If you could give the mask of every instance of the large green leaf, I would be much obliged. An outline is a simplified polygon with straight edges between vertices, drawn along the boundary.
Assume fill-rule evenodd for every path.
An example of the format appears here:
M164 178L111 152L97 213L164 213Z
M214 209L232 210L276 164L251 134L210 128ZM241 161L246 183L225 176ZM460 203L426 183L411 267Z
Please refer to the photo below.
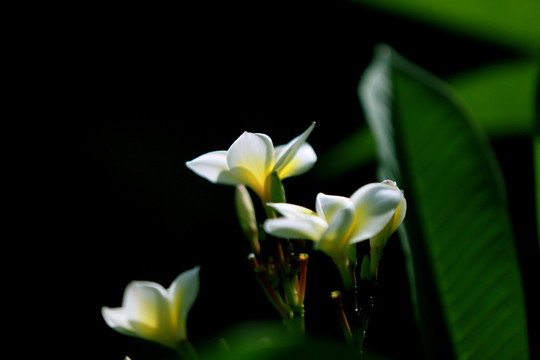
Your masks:
M381 177L395 179L404 190L408 203L408 211L401 234L409 264L413 294L417 309L417 314L428 353L434 358L483 359L527 359L529 355L527 328L523 289L501 174L488 143L455 95L444 83L405 60L388 47L382 46L377 50L375 59L366 71L359 88L359 94L376 142Z
M530 54L538 54L540 50L540 2L532 0L498 0L494 1L476 0L454 0L450 1L440 0L351 0L354 2L406 17L465 35L475 37L481 40L517 49Z
M538 233L538 245L540 248L540 136L537 131L537 133L534 138L534 163L536 182L536 229Z

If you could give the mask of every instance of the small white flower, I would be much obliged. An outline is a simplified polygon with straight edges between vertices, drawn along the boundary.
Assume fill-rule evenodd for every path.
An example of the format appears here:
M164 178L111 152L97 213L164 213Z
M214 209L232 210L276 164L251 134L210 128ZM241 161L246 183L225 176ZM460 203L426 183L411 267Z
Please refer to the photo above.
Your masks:
M215 151L204 154L190 161L186 162L186 166L197 174L213 183L232 185L247 185L265 202L270 200L268 181L272 173L276 172L281 179L302 174L311 169L317 159L316 155L312 147L305 142L314 127L314 122L306 131L286 144L274 147L271 139L266 134L245 132L235 141L227 151Z
M348 250L352 244L373 238L377 239L377 244L382 245L403 220L406 209L406 201L402 193L393 182L385 181L384 182L367 184L356 191L350 198L319 193L316 200L316 212L300 206L284 203L271 203L267 204L284 216L279 218L267 220L264 225L265 231L277 237L311 240L315 242L315 248L324 252L332 258L344 277L344 281L347 282Z
M133 281L125 289L122 306L118 308L102 307L102 315L106 323L113 329L123 334L141 338L162 344L176 350L182 341L187 339L186 323L188 314L198 294L199 288L199 266L180 274L166 290L159 284L147 281Z

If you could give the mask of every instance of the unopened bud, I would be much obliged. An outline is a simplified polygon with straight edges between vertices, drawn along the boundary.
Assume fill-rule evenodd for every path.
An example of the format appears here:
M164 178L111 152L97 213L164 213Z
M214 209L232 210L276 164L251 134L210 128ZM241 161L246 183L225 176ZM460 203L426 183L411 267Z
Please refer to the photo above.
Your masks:
M240 224L242 230L250 243L252 249L257 255L260 251L260 245L258 239L258 229L254 206L248 190L244 185L237 185L235 192L235 205L237 214Z

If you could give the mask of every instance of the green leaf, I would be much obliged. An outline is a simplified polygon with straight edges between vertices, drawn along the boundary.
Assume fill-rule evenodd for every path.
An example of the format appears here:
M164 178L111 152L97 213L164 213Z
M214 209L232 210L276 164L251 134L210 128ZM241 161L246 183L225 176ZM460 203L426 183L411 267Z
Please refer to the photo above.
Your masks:
M351 0L353 2L398 15L403 16L464 35L474 37L481 40L516 49L529 54L540 54L540 2L529 0L499 0L495 1L467 0L438 1L434 0Z
M533 130L535 125L534 112L536 100L534 96L534 81L539 72L539 63L535 61L517 61L508 63L495 64L466 72L452 77L446 80L462 99L476 120L490 138L513 136L528 136ZM329 180L343 175L359 167L372 162L375 157L375 146L372 134L366 126L361 126L321 155L315 168L317 178L324 180Z
M537 131L537 133L534 138L534 158L535 164L536 190L536 203L537 223L537 227L539 246L540 248L540 136Z
M534 133L533 146L534 169L536 180L536 229L538 233L538 245L540 249L540 72L537 77L536 88L536 128Z
M483 67L479 69L460 74L447 80L451 86L463 99L475 118L490 137L517 135L529 135L534 129L535 122L534 118L535 104L535 81L537 77L539 63L535 61L520 61L516 62L507 62Z
M527 359L529 354L524 296L517 257L501 174L490 146L457 97L445 84L401 57L388 47L382 46L377 49L376 57L365 73L359 88L359 95L376 142L381 178L395 179L404 192L408 202L407 216L400 230L400 234L408 264L416 310L427 351L431 358L486 359Z

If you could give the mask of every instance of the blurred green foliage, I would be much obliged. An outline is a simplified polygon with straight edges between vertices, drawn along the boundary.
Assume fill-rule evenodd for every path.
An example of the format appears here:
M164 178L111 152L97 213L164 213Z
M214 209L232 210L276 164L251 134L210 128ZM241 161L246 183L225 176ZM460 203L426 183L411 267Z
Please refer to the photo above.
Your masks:
M527 54L539 55L540 50L540 2L533 0L499 0L495 1L473 0L455 0L451 1L439 0L350 0L356 3L375 8L379 10L406 17L467 36L472 36L484 41L516 49Z
M475 119L490 137L500 137L524 135L529 135L534 131L535 123L535 81L540 62L535 60L523 60L489 65L481 68L456 75L447 80L449 84L462 98Z

